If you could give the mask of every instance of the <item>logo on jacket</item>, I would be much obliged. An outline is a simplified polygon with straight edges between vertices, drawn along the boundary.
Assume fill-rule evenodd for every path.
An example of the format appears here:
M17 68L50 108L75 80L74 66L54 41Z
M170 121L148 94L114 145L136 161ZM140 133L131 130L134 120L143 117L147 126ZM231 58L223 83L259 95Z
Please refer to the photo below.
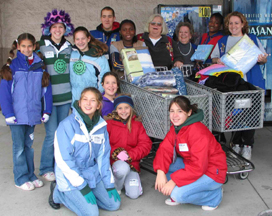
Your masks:
M75 62L73 66L73 71L78 75L83 75L81 74L85 73L86 69L86 65L82 60L78 60L80 61Z
M57 73L62 74L66 71L67 66L65 61L62 59L57 59L54 64L54 68Z

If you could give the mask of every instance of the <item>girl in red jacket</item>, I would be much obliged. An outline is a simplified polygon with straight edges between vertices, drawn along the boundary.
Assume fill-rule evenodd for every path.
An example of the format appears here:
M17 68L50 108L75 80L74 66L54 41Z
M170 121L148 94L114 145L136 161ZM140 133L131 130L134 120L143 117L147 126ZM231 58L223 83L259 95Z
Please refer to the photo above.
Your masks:
M151 149L152 143L150 139L147 135L142 123L136 118L136 114L134 110L134 104L130 96L124 95L119 95L114 101L114 111L106 117L107 123L107 129L109 134L109 138L111 147L111 161L113 173L115 180L115 186L120 195L123 186L125 189L126 195L132 199L138 198L143 192L142 188L139 174L140 170L139 164L141 159L148 155Z
M220 145L206 126L201 123L203 119L203 110L197 109L197 105L191 105L189 100L183 96L178 96L172 100L169 107L170 119L173 125L163 141L160 145L155 157L153 165L154 169L157 173L155 189L167 196L171 197L164 202L169 205L177 205L181 203L188 203L197 205L201 205L203 210L212 210L216 209L222 200L223 194L222 185L225 180L227 168L226 160L226 156Z

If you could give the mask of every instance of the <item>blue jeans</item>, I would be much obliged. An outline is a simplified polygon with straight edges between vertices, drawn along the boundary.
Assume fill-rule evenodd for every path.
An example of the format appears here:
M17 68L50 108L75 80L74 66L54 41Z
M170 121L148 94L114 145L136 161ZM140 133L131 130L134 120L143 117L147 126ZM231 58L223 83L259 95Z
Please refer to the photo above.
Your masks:
M41 154L40 168L40 172L39 175L42 175L49 172L53 172L54 170L54 138L55 132L60 122L67 117L69 113L69 109L71 108L71 104L70 103L58 106L53 106L51 115L48 121L44 124L46 132L46 135L44 140L42 149Z
M194 182L188 185L187 185L181 187L175 186L171 194L171 198L175 201L179 203L188 203L196 205L215 207L219 205L221 203L222 199L222 184L216 182L212 179L211 178L204 174L204 175ZM170 180L170 174L180 169L184 169L185 167L184 163L182 158L178 157L175 163L170 165L169 172L168 170L167 176L166 174L168 180Z
M34 167L34 149L32 148L34 137L34 130L35 126L21 125L10 125L11 135L12 135L13 147L13 167L14 179L16 186L20 186L26 182L31 181L33 181L37 179L36 175L34 173L35 168Z
M94 216L99 215L99 211L98 208L101 208L106 210L113 211L118 210L120 206L120 202L118 199L115 203L114 198L115 197L109 198L109 196L107 190L106 190L102 181L100 181L96 186L96 188L93 188L92 191L95 197L96 197L97 205L89 203L88 204L86 200L79 190L75 190L62 192L58 190L56 185L53 195L53 199L55 203L59 203L64 205L79 216L84 215Z

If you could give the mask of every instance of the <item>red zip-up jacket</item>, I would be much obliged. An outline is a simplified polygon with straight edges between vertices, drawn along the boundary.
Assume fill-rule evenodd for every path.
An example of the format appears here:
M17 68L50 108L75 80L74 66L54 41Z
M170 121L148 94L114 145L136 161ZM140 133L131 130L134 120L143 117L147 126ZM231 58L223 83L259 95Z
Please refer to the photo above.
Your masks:
M131 164L133 165L136 170L140 171L140 167L139 164L141 159L148 155L151 149L152 145L152 143L150 139L147 135L142 123L141 122L136 120L136 116L135 115L132 119L131 124L131 131L130 133L126 125L122 123L122 122L111 119L112 120L107 120L107 129L109 134L109 138L111 147L111 156L113 152L117 148L121 147L125 149L128 153L132 160ZM110 159L111 165L115 162L111 157Z
M183 160L186 168L178 170L171 174L171 178L176 184L179 187L193 183L198 179L205 174L218 183L224 183L225 181L227 169L226 156L225 152L222 150L221 146L216 140L212 134L207 128L207 127L200 122L195 122L195 123L182 127L177 135L174 126L172 126L157 151L153 165L155 172L159 169L166 173L168 172L170 165L173 161L174 146L176 142L176 151L179 156L183 158Z

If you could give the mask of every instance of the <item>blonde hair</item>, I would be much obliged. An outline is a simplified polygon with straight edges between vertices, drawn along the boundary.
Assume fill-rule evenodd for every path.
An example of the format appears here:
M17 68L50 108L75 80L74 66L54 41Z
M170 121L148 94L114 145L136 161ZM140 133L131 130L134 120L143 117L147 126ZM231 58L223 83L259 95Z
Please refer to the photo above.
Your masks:
M131 124L133 116L136 115L137 117L137 114L133 107L130 106L131 111L126 124L129 131L131 134L131 130L132 126ZM118 114L117 111L115 109L112 113L113 117L114 118L118 119L118 117L121 118ZM120 93L122 94L118 94L116 98L118 98L120 96L127 96L131 97L131 95L130 94ZM119 106L118 104L116 108L117 110L118 105Z
M148 20L144 27L144 32L148 32L149 34L149 24L153 21L155 17L160 17L162 21L162 30L161 35L164 35L168 34L168 28L163 18L160 14L152 14L148 19Z
M84 93L88 92L89 91L95 94L97 100L99 105L100 105L100 108L98 110L99 114L101 114L101 112L103 104L103 97L99 90L93 87L88 87L84 89L81 93L81 95L79 101L81 101L83 97Z

